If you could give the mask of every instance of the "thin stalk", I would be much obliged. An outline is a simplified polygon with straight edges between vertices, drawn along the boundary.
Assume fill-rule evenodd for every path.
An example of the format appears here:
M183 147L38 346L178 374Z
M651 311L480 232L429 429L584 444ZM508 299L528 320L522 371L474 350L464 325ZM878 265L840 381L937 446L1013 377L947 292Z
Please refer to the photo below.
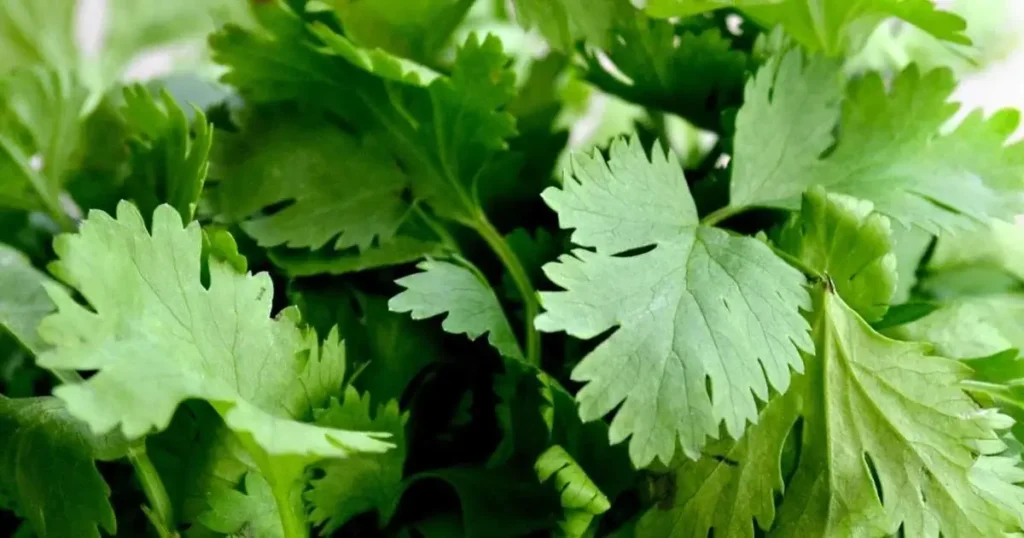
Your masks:
M539 335L534 325L534 321L539 313L539 303L536 292L521 262L505 240L485 216L481 212L476 219L475 228L481 236L502 262L512 279L524 301L525 321L526 359L529 364L540 367L540 342Z
M127 456L133 467L149 503L149 509L151 521L161 536L177 536L171 529L175 529L172 505L164 485L155 467L149 458L146 449L144 438L135 442L129 447Z
M819 280L825 280L825 275L816 269L807 264L798 258L772 244L768 243L769 248L778 256L795 268L799 270L807 276Z
M745 208L742 207L726 206L713 212L702 219L701 224L708 226L714 226L742 212Z
M49 370L53 376L59 380L63 384L73 384L83 382L84 378L76 371L72 370Z
M282 525L284 538L308 538L309 534L304 518L300 518L298 514L295 510L288 493L288 489L275 484L271 487L278 510Z

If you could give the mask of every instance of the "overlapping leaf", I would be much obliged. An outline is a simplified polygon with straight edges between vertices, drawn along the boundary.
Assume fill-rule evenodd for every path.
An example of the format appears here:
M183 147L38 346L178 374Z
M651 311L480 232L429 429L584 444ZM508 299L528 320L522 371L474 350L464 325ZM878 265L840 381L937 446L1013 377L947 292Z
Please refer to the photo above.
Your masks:
M752 62L743 52L732 49L731 42L716 29L678 33L677 26L666 21L652 20L638 12L618 19L615 26L614 37L607 50L607 58L614 64L618 74L605 67L597 53L589 53L587 78L601 89L630 101L680 115L698 127L718 131L721 127L721 111L739 106L742 101L746 71Z
M834 280L837 292L847 304L869 322L877 321L885 314L897 284L896 263L888 219L873 212L872 203L840 195L829 195L819 188L804 194L800 213L794 215L780 233L779 246Z
M313 523L324 526L325 532L332 532L358 514L373 510L378 511L378 520L383 527L389 521L397 508L400 497L405 487L403 483L403 468L406 456L405 424L409 415L399 411L397 402L393 400L372 410L369 394L360 395L354 388L348 387L342 403L334 399L327 408L316 413L316 422L321 425L339 429L389 432L396 448L384 454L359 455L341 462L329 463L322 466L323 477L312 480L310 489L305 496L311 506L310 519Z
M730 204L735 208L750 206L794 207L798 196L810 186L821 185L832 191L872 201L878 210L903 223L935 231L966 226L993 217L1011 216L1019 204L1020 176L1006 173L1016 167L1018 148L1004 148L998 133L1005 133L1005 116L996 116L987 123L976 117L960 129L944 135L939 132L959 107L947 102L956 84L949 70L937 70L923 75L913 66L898 75L887 90L879 76L872 74L851 84L840 115L837 66L825 60L813 59L806 63L799 51L793 51L768 63L747 86L745 103L738 115ZM841 135L833 150L826 154L833 144L832 130L839 122ZM994 147L978 142L978 132L991 134L983 138ZM781 134L776 130L780 124L788 127ZM987 149L979 153L979 143Z
M612 40L611 30L617 18L628 13L630 6L628 1L620 0L597 0L593 1L575 0L515 0L517 18L521 24L527 27L536 27L552 46L564 52L571 52L578 41L584 40L599 46L604 46Z
M161 202L171 205L185 222L192 219L201 194L209 166L209 154L213 138L213 129L201 111L196 110L194 139L190 132L190 123L185 113L166 90L160 94L159 102L150 92L141 86L134 86L124 91L125 103L122 113L131 134L129 139L131 175L126 179L127 193L145 215L151 214Z
M613 142L609 161L600 156L575 156L563 188L545 191L545 199L558 213L562 227L575 229L572 238L576 244L596 248L596 252L579 249L544 268L550 280L567 291L541 293L545 312L537 320L537 327L546 331L564 331L577 338L592 338L616 326L615 332L577 365L572 378L587 383L577 395L582 419L595 420L618 408L609 433L614 443L629 438L632 461L642 467L656 458L669 463L678 443L687 455L695 458L708 437L716 437L723 420L729 434L737 438L757 415L756 399L767 400L770 387L783 393L790 383L790 368L800 369L798 349L811 350L810 339L798 309L809 307L801 275L775 256L763 243L751 238L733 237L723 230L699 225L695 208L678 162L657 149L649 161L638 140ZM650 246L654 249L629 256L628 251Z
M389 308L396 312L409 312L414 319L423 319L446 314L442 327L448 332L467 335L472 340L488 332L488 342L504 356L523 360L523 354L510 325L492 288L477 273L454 263L429 260L419 265L421 272L400 279L395 282L406 289L389 300Z
M293 312L269 319L272 285L267 275L241 275L218 259L209 260L211 284L207 289L200 284L201 233L197 223L183 228L177 212L168 205L158 206L149 234L141 216L131 203L121 203L116 220L101 212L92 213L77 235L60 237L55 271L88 301L89 309L75 302L66 291L52 286L48 289L59 311L43 321L40 332L53 349L38 357L41 366L97 371L87 382L59 387L54 393L68 404L69 413L87 422L94 432L106 432L118 428L130 439L166 428L176 407L188 397L210 401L250 450L260 451L268 463L279 457L286 468L313 459L345 456L353 452L386 450L387 446L372 434L326 429L293 421L324 401L343 383L345 358L335 335L320 346L313 332L298 329Z
M834 56L845 51L855 51L862 47L871 33L883 20L893 17L900 18L942 39L961 44L970 43L964 34L965 24L958 16L940 9L930 0L871 0L863 2L848 2L844 0L652 0L646 9L655 16L664 17L687 16L713 10L731 7L739 8L752 18L768 27L780 25L798 42L809 49L823 51Z
M40 398L10 399L0 395L0 497L8 497L28 520L39 538L60 538L72 536L87 538L100 538L100 528L113 536L117 530L114 511L109 502L110 489L97 469L94 460L116 458L122 455L126 446L112 438L106 439L93 435L84 423L71 416L61 401L50 397Z
M43 286L53 283L52 279L33 267L28 259L18 251L4 244L0 244L0 289L4 290L0 298L0 327L6 330L25 348L34 353L42 350L46 345L39 336L37 330L40 321L54 310L54 306Z
M876 249L880 231L858 206L810 194L807 202L828 202L803 213L802 244L850 251L842 255L820 257L820 249L794 249L801 262L824 275L815 288L816 301L811 313L816 352L805 355L805 374L796 378L788 393L773 398L760 412L760 420L738 441L710 445L703 460L683 463L675 472L675 495L663 501L668 505L650 510L637 525L638 536L707 536L710 531L732 537L754 537L755 525L771 536L889 536L901 529L907 536L995 536L1018 528L1024 490L1014 484L1024 478L1008 469L1013 461L999 455L1004 448L999 431L1013 423L993 410L981 410L960 384L970 376L970 370L957 361L931 355L928 345L894 341L876 333L841 297L832 275L846 275L880 260ZM859 228L821 226L827 222L863 223ZM775 497L783 495L776 512Z

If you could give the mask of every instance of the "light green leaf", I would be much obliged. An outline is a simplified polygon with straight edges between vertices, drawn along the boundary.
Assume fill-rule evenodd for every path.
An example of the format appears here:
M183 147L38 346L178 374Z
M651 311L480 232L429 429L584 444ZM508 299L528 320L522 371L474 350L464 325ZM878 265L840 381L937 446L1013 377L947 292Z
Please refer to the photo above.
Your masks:
M613 328L618 328L574 369L572 379L587 383L577 395L583 420L596 420L618 408L609 433L613 443L630 437L630 458L640 467L658 458L665 463L672 461L678 443L689 457L696 458L707 437L716 437L723 420L730 437L740 437L748 422L757 420L757 401L769 398L769 387L784 393L790 382L790 368L800 369L798 349L811 350L810 336L798 309L809 307L802 276L756 239L732 236L723 230L700 225L679 162L657 149L649 161L638 140L615 140L607 163L600 155L575 157L562 189L548 189L543 197L558 213L562 228L575 228L572 238L577 245L596 248L597 252L579 249L544 268L550 280L567 291L541 293L546 312L536 319L539 330L564 331L577 338L591 339ZM652 245L654 249L630 256L616 254Z
M784 491L783 475L779 464L786 440L797 418L796 397L782 396L771 400L761 412L756 424L752 425L738 441L724 440L709 444L698 461L684 460L665 477L672 490L654 493L659 505L647 511L637 523L635 538L651 538L669 536L684 538L706 538L713 528L714 534L734 538L753 538L755 524L762 529L770 528L775 518L776 496Z
M423 60L428 63L441 48L445 46L453 31L465 16L472 4L473 0L389 0L370 2L351 0L326 0L340 15L347 36L367 47L379 47L404 57Z
M93 7L88 17L79 12L83 6L75 0L54 0L45 4L29 0L7 0L0 8L0 66L11 67L40 66L71 74L95 96L102 94L121 76L124 69L143 51L170 44L199 40L219 23L227 21L248 22L250 17L246 4L238 0L185 0L181 2L163 3L144 0L109 0Z
M53 398L10 399L0 395L0 497L10 498L40 538L63 538L67 537L100 538L100 527L112 536L117 532L115 515L109 501L110 489L97 469L94 460L116 458L123 453L123 443L119 454L116 446L94 436L84 423L71 416L60 400Z
M941 39L961 44L968 44L969 40L964 34L965 22L956 15L939 9L929 0L871 0L860 2L850 2L846 0L651 0L647 8L652 15L663 17L687 16L728 7L738 7L755 20L767 27L780 25L800 44L812 51L822 51L831 55L838 55L846 51L856 52L863 46L874 29L885 20L895 16Z
M899 74L887 88L879 76L872 74L850 84L843 107L839 142L825 158L821 157L833 142L831 133L840 119L837 65L816 58L807 65L797 50L769 62L747 87L747 99L738 116L730 205L735 209L750 206L794 208L798 195L813 185L873 202L877 210L904 224L912 224L934 232L987 222L990 217L1008 218L1019 205L1022 177L1006 173L1017 163L1017 148L1004 148L1005 121L1000 116L986 122L978 118L949 134L939 132L959 107L948 102L956 84L949 70L939 70L923 75L913 66ZM975 139L980 131L988 134L983 145ZM780 137L775 126L791 125Z
M1024 226L992 219L985 228L940 236L935 249L928 261L927 270L931 273L949 272L969 268L987 268L1003 271L1024 283Z
M124 89L125 104L121 112L128 127L129 164L132 171L126 180L126 191L144 215L150 215L162 202L171 205L186 223L192 219L205 182L209 165L209 154L213 138L213 129L201 111L194 109L195 136L190 135L190 121L168 92L162 91L158 99L140 84Z
M807 384L809 392L804 404L804 435L801 461L787 489L774 533L783 536L817 532L827 535L852 535L859 532L894 534L901 525L907 536L996 536L1018 527L1021 507L1019 488L1008 483L1003 486L1014 495L997 497L978 486L979 471L1000 459L997 455L1004 447L993 427L1005 428L1008 422L982 410L961 390L959 382L969 376L969 370L955 361L927 355L927 345L892 341L876 333L838 297L825 291L817 301L815 331L817 354L808 364Z
M889 536L901 530L906 536L1001 536L1018 528L1022 505L1021 473L1012 473L1010 460L998 455L1005 447L997 431L1010 425L1009 419L990 410L981 410L959 385L971 374L968 368L956 361L929 355L926 345L893 341L874 332L860 316L823 285L819 286L813 312L816 355L806 357L806 374L795 379L790 391L767 404L760 422L733 446L711 451L704 461L680 467L674 501L668 511L653 509L644 516L638 528L638 537L675 536L706 537L710 529L734 538L755 537L754 521L771 536ZM782 491L782 449L798 431L800 436L791 440L798 455L794 474L785 487L777 515L772 497Z
M565 449L555 444L538 457L534 467L539 479L542 483L549 483L559 492L559 496L564 512L563 519L559 521L559 527L564 535L569 538L580 538L584 536L595 517L607 512L612 504Z
M679 115L700 128L717 131L722 128L721 111L736 107L742 103L744 85L750 60L747 54L733 49L730 41L717 29L680 31L677 25L666 21L652 20L638 11L634 14L619 17L614 28L614 37L605 51L606 57L591 49L587 54L587 79L604 91L629 101ZM607 59L614 65L616 72L608 68Z
M409 413L400 413L397 401L393 400L372 410L370 395L365 392L361 397L355 388L348 387L342 404L333 399L327 408L316 412L316 422L322 426L348 430L365 430L386 432L392 435L391 440L397 447L385 453L358 455L343 461L326 463L320 466L324 477L312 480L305 497L312 508L308 518L316 525L323 525L325 532L332 532L360 513L376 510L379 516L378 520L381 527L388 523L398 506L398 502L405 487L402 480L406 453L405 426Z
M33 267L27 257L13 248L0 243L0 309L0 326L9 333L30 352L37 353L44 348L45 344L38 334L38 327L41 320L55 309L44 287L53 283L51 278Z
M878 321L886 312L897 283L896 258L893 252L889 220L873 212L872 203L840 195L830 195L818 187L807 192L803 197L801 212L793 216L779 234L779 246L811 268L832 279L839 295L868 322Z
M214 531L228 534L241 533L246 536L257 536L261 538L284 538L284 532L270 484L257 472L248 472L244 481L245 491L230 489L217 491L208 498L209 509L198 517L198 522Z
M135 207L125 201L118 207L118 220L94 210L76 235L58 238L56 272L81 293L91 308L76 303L66 291L50 285L49 292L59 311L42 321L41 336L55 348L39 356L40 366L97 371L86 382L55 388L55 394L67 403L70 412L101 434L119 427L130 440L166 428L176 407L185 399L208 400L240 439L270 483L276 487L293 487L288 481L314 460L349 456L353 452L386 450L389 445L378 440L380 434L334 430L296 422L338 390L344 380L344 354L335 334L320 345L314 331L298 329L295 310L286 310L275 319L269 318L273 290L268 274L244 275L216 259L209 260L210 282L208 289L200 284L201 230L195 222L183 228L179 215L171 206L159 205L154 215L151 235Z
M917 227L908 227L897 223L892 226L892 236L898 276L897 281L897 287L892 300L893 305L905 303L911 299L911 294L918 281L917 273L932 242L933 235Z
M892 329L891 334L897 338L927 342L934 345L938 353L952 358L963 359L992 355L1010 348L1024 349L1024 295L1014 295L1006 294L957 300L914 322Z
M512 358L523 360L523 354L495 293L488 283L474 271L453 263L429 260L418 265L421 272L400 279L395 282L406 289L389 300L389 308L395 312L409 312L413 319L420 320L446 314L442 326L445 331L455 334L464 334L473 340L488 332L488 342L503 355Z
M43 210L59 220L64 213L59 200L74 153L79 146L83 108L87 95L83 87L65 72L36 67L16 70L0 77L0 177L4 178L0 185L0 206L31 210Z
M577 41L583 40L604 48L612 39L611 29L619 16L626 15L631 8L628 1L620 0L514 0L518 22L528 28L536 26L552 47L564 52L572 52Z

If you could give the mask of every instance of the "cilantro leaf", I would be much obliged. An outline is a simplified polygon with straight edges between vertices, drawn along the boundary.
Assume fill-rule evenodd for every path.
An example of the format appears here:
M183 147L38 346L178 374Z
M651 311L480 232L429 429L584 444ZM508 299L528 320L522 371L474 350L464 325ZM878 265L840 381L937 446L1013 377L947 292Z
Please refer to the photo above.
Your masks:
M1024 294L1002 294L992 296L960 299L945 305L934 312L916 321L893 329L890 333L897 338L924 341L933 344L938 352L945 356L962 359L992 355L1010 348L1024 349L1024 335L1021 330L1024 320Z
M224 142L218 149L217 168L218 181L212 195L219 210L233 220L250 219L242 224L243 229L262 246L318 249L329 243L339 251L355 246L364 253L378 241L386 244L394 238L401 224L414 210L402 197L409 181L393 156L370 137L357 138L317 115L285 108L262 107L252 111L242 134L224 133ZM258 210L291 202L273 214L257 215ZM288 162L287 169L279 165Z
M250 472L245 475L244 483L245 491L226 489L215 492L209 499L209 509L198 517L198 522L211 530L227 534L242 533L263 538L284 538L284 532L271 487L263 476L255 472Z
M458 50L451 76L435 78L426 88L403 74L397 61L376 55L371 61L364 60L346 39L320 26L317 34L332 48L333 55L314 49L303 35L307 30L294 14L279 10L273 14L278 27L287 28L270 37L230 26L212 38L216 58L231 69L224 78L252 101L265 103L297 100L326 108L361 132L376 132L394 155L404 163L413 178L413 192L440 216L476 228L482 215L476 195L476 185L506 146L506 139L515 134L515 119L502 109L514 96L514 74L507 65L500 40L493 36L481 41L473 34Z
M218 22L248 23L250 18L247 5L233 0L188 0L172 3L161 3L144 0L115 0L101 4L102 9L89 13L100 18L78 17L77 3L73 0L55 0L44 5L32 0L8 0L0 8L0 65L16 67L38 66L58 71L73 77L93 95L93 103L118 80L127 66L143 51L172 43L198 38L213 29Z
M447 313L442 325L445 331L455 334L464 334L471 339L475 339L485 333L489 333L488 342L503 355L507 357L523 360L523 354L495 293L481 275L462 266L447 262L428 260L418 265L421 272L400 279L395 282L406 289L389 300L389 308L395 312L409 312L413 319L424 319Z
M122 455L125 445L98 438L91 433L85 424L69 414L60 400L50 397L40 398L10 399L0 395L0 497L8 496L27 519L40 538L60 538L69 536L99 538L101 528L112 536L117 530L114 511L109 502L110 490L94 463L95 459L114 459Z
M42 321L41 334L54 348L38 357L44 367L98 370L86 382L58 387L54 393L68 404L69 411L99 433L119 427L130 440L166 428L176 407L187 398L208 400L269 475L279 465L288 470L320 458L343 457L353 452L385 450L389 445L377 440L378 435L321 428L293 421L323 403L344 379L344 357L336 336L319 345L315 333L297 328L294 311L284 311L277 320L268 318L272 285L267 275L243 275L218 260L210 259L210 288L200 285L201 232L196 223L183 227L178 213L168 205L158 206L153 218L152 234L147 233L141 214L127 201L119 206L117 220L95 210L74 236L63 236L58 240L56 271L85 297L92 310L75 302L66 291L52 286L48 289L59 311Z
M928 355L926 345L893 341L876 333L838 296L819 285L814 312L816 354L806 358L806 371L786 394L773 399L762 412L761 420L738 442L713 453L702 462L683 466L678 475L679 488L669 511L650 510L638 525L638 532L704 536L712 527L731 536L754 536L753 519L772 535L890 535L902 527L908 535L991 536L1016 529L1021 507L1019 477L997 470L1005 466L1005 458L997 455L1004 447L994 427L1005 427L1007 420L979 409L958 383L969 376L969 370L958 362ZM771 498L782 489L780 460L786 440L798 419L803 422L795 473L786 487L777 515Z
M469 10L473 2L469 0L432 0L424 1L390 0L375 2L366 2L351 0L329 0L328 4L336 10L342 20L346 35L363 45L370 47L379 47L404 57L428 61L446 44L453 31Z
M158 100L140 84L124 90L125 105L122 110L130 135L128 142L131 174L126 180L128 194L145 215L150 215L162 202L171 205L186 222L192 220L206 177L209 165L209 154L213 138L213 129L201 111L195 110L195 138L191 136L188 118L168 92L162 91Z
M0 184L0 205L21 209L46 211L63 226L67 224L59 199L74 153L78 148L81 133L79 118L87 97L84 88L66 73L37 67L16 70L0 78L0 175L6 179Z
M0 288L3 292L0 296L0 326L12 335L25 348L34 353L41 351L45 346L37 331L40 321L54 310L54 306L43 286L52 285L52 279L34 268L26 257L18 251L4 244L0 244Z
M382 454L357 455L342 462L331 462L321 465L324 477L313 479L305 496L311 507L309 518L313 523L324 526L324 532L333 532L354 516L366 511L378 510L380 526L386 525L398 507L398 503L405 486L402 480L406 451L405 426L409 413L401 413L395 400L379 406L372 412L369 393L360 396L356 389L348 387L342 403L332 399L327 408L316 412L316 424L339 429L389 432L396 448Z
M979 143L971 138L979 129L1004 131L1002 117L979 126L973 124L941 136L940 129L953 115L958 107L947 102L955 86L951 71L937 70L923 75L913 66L898 75L887 92L880 77L873 74L851 84L842 111L841 135L833 151L821 158L834 142L830 133L840 118L837 65L825 60L813 59L807 64L797 50L769 62L747 87L745 103L738 115L730 206L735 209L750 206L793 208L798 195L811 186L820 185L832 191L872 201L878 210L900 222L919 226L933 232L967 226L987 218L1011 216L1019 201L1020 177L1009 178L1005 171L1016 158L1014 150L990 148L982 159L972 153ZM791 125L781 137L774 129L776 125Z
M747 68L753 63L745 53L732 49L730 41L717 29L677 32L677 25L664 21L650 19L639 12L620 18L614 28L614 38L606 52L608 58L621 75L610 70L597 52L587 52L587 79L602 90L630 101L680 115L700 128L717 131L721 128L721 111L741 105Z
M570 538L576 538L584 536L595 516L602 514L610 509L611 503L565 449L555 444L547 450L536 460L535 467L539 480L543 483L550 482L559 493L561 503L565 512L564 518L559 523L559 527L564 535Z
M815 188L804 195L801 212L794 215L780 233L779 246L822 274L832 279L841 298L866 320L872 322L879 320L885 314L897 284L896 263L888 219L873 212L872 203L840 195L828 195L823 189Z
M577 395L583 420L595 420L620 406L609 431L613 443L631 436L630 455L636 465L645 466L655 458L671 462L677 443L689 457L696 457L708 436L717 436L722 420L730 436L740 437L748 420L757 420L756 398L767 400L770 386L781 392L789 386L790 368L800 369L798 349L811 350L811 341L798 309L808 306L802 277L757 240L732 236L720 229L699 225L695 207L678 161L657 149L649 161L638 140L613 142L608 162L599 155L574 157L563 189L548 189L543 197L558 214L562 228L574 228L573 242L598 251L577 250L544 268L550 280L567 291L541 293L546 310L535 323L543 331L564 331L578 338L590 339L616 326L617 330L574 369L572 379L588 383ZM652 245L652 250L631 256L621 253Z
M987 227L976 230L965 231L955 234L945 234L938 239L934 251L927 262L927 272L932 273L950 272L964 269L985 267L1005 272L1024 283L1024 227L1011 223L998 220L991 220Z
M961 44L971 43L964 34L965 22L955 14L941 10L928 0L875 0L853 3L842 0L651 0L647 7L648 12L657 17L681 17L729 7L738 7L755 20L768 27L780 25L798 42L809 49L835 55L849 50L856 51L862 47L874 29L885 19L897 17L941 39Z
M572 52L577 41L584 40L599 46L604 46L611 41L611 29L616 19L631 7L628 2L621 0L598 0L594 1L574 0L515 0L516 13L520 24L528 28L536 26L552 47L563 52Z

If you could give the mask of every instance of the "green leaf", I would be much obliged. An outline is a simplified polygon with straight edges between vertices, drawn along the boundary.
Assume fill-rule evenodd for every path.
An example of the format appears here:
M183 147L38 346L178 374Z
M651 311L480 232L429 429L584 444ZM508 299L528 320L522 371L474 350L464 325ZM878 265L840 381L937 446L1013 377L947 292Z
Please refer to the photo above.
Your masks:
M83 87L65 72L36 67L16 70L0 77L0 176L5 178L0 185L0 205L13 208L45 211L58 220L64 219L59 197L71 166L73 153L78 149L81 133L81 116L87 95Z
M940 237L926 267L929 273L951 272L969 268L988 268L1005 272L1024 283L1024 226L997 220L991 220L987 227L954 234L946 234Z
M24 348L33 353L38 353L46 346L38 334L39 322L54 310L54 304L46 293L45 286L53 284L52 279L32 266L30 261L20 252L0 242L0 310L0 326L14 337Z
M579 249L544 268L550 280L567 291L540 294L546 310L535 323L543 331L564 331L577 338L591 339L613 328L618 328L574 369L572 379L587 383L577 395L583 420L595 420L619 407L609 433L613 443L631 436L630 455L636 466L645 466L656 458L670 463L678 443L687 456L695 458L709 436L717 437L722 420L730 437L740 437L747 423L757 418L757 399L767 400L770 386L783 393L790 383L790 368L800 369L798 349L811 350L810 338L798 308L809 306L802 276L755 239L732 236L722 230L700 225L679 162L657 149L649 161L638 140L615 140L607 163L600 155L574 157L562 190L548 189L543 197L558 213L562 228L575 228L572 242L597 251ZM622 253L653 245L654 249L630 256Z
M126 181L126 192L145 215L151 215L158 205L165 203L174 208L185 222L192 220L207 176L210 149L213 139L213 129L201 111L194 109L195 137L191 137L188 117L167 91L161 91L159 100L140 84L124 90L125 103L122 112L129 134L129 164L131 171Z
M213 408L204 402L188 402L178 408L168 428L161 432L148 436L146 440L146 451L162 479L172 505L172 511L178 523L193 524L212 508L211 503L222 497L222 493L233 490L243 482L247 473L256 473L255 465L238 438L227 427Z
M986 407L996 407L1002 412L1012 417L1015 422L1011 431L1019 442L1024 436L1024 378L1024 362L1015 348L986 357L969 359L962 362L971 368L973 374L971 378L975 383L968 384L968 391Z
M448 246L434 239L422 239L406 236L397 236L391 241L379 245L363 252L348 250L344 252L324 251L306 251L286 249L274 249L269 251L269 258L290 276L297 277L320 275L324 274L339 275L386 267L409 264L431 257L444 257L453 253Z
M992 355L1010 348L1024 349L1024 332L1020 331L1024 323L1024 295L1012 295L1007 294L957 300L914 322L893 329L890 334L901 339L929 342L934 345L938 353L952 358L963 359Z
M370 395L365 392L361 397L356 389L349 387L342 403L332 399L327 408L316 412L316 424L337 429L378 431L390 433L396 448L382 454L357 455L347 460L322 464L323 477L312 480L305 497L311 507L309 518L314 524L323 526L325 532L332 532L360 513L374 510L378 511L380 527L386 525L394 514L405 486L402 480L406 451L405 426L409 413L400 413L397 401L393 400L372 410Z
M421 272L397 280L396 283L406 289L389 300L389 309L395 312L408 312L416 320L447 314L442 324L445 331L455 334L464 334L473 340L488 332L488 342L504 356L516 359L523 360L523 355L512 329L492 288L479 274L462 266L447 262L429 260L418 265Z
M870 323L883 318L895 290L897 281L896 264L888 219L873 212L872 203L840 195L830 195L819 187L807 192L803 197L801 212L793 216L779 234L779 246L811 268L832 279L841 298Z
M375 54L368 60L346 40L320 25L315 32L332 47L328 53L305 43L307 30L294 14L270 7L278 33L269 37L229 27L212 38L216 59L230 68L224 80L236 86L251 102L270 103L296 100L329 110L359 132L377 134L384 145L403 164L413 178L412 189L416 198L427 203L439 216L476 228L482 215L476 195L478 183L506 148L506 139L515 134L515 118L503 110L514 95L514 76L498 38L491 36L481 42L474 34L458 49L450 77L437 77L426 87L419 85L416 77L407 77L397 61Z
M606 512L612 507L608 499L566 451L560 446L549 447L538 459L534 466L541 483L550 483L559 493L561 503L565 512L564 517L559 523L559 528L566 537L577 538L584 536L594 518Z
M245 492L231 489L214 492L209 498L210 508L198 518L198 522L212 530L228 534L242 533L246 536L257 536L261 538L284 538L284 532L271 487L265 478L255 472L250 472L245 475Z
M335 333L320 346L314 331L299 329L295 310L286 310L275 319L268 318L273 294L270 276L241 274L217 259L209 260L210 282L208 289L200 284L201 232L197 222L184 227L176 210L163 204L154 213L151 235L135 207L124 201L119 207L117 220L94 210L77 235L60 237L55 247L60 257L54 270L86 298L91 309L76 303L66 291L50 285L49 292L59 311L42 321L41 334L54 348L38 357L44 367L97 371L85 382L56 388L54 393L68 404L69 411L99 433L119 428L130 440L167 427L174 411L184 399L208 400L238 436L272 486L286 488L305 465L318 459L344 457L358 451L385 451L389 445L378 440L381 434L333 430L297 422L339 389L345 374L344 354Z
M885 20L892 17L900 18L941 39L961 44L971 43L964 34L965 22L957 15L938 9L930 0L871 0L853 3L842 0L651 0L646 8L652 15L660 17L680 17L728 7L738 7L755 20L768 27L780 25L800 44L813 51L822 51L832 55L859 50L876 27Z
M928 355L927 345L892 341L874 332L862 318L833 293L820 286L814 311L815 356L806 356L806 374L796 379L790 391L773 399L762 412L761 420L738 442L714 452L697 464L684 464L677 475L678 488L668 510L652 509L638 524L638 536L707 536L709 530L738 537L754 537L753 517L770 536L887 536L900 530L909 536L996 536L1017 529L1022 508L1018 473L1007 472L1012 461L998 455L1005 447L995 429L1008 427L1008 418L979 408L959 385L971 372L957 361ZM782 492L781 456L788 436L799 446L795 472L786 486L777 515L774 511L773 495Z
M536 26L552 47L563 52L572 52L577 41L585 40L602 48L612 40L611 29L617 17L621 16L631 7L628 2L621 0L598 0L594 1L574 0L515 0L517 20L526 28Z
M893 251L896 257L896 266L898 275L896 290L892 299L893 304L905 303L911 299L911 294L918 282L918 272L927 253L932 243L933 235L917 227L907 227L897 223L892 226L892 233Z
M109 501L110 489L97 469L94 460L118 458L126 447L94 436L85 424L69 414L60 400L53 398L10 399L0 395L0 497L7 497L15 503L40 538L62 538L67 537L100 538L100 528L113 536L117 530L114 512Z
M752 61L745 53L732 49L732 43L717 29L679 32L679 26L665 21L653 20L638 12L619 19L614 28L614 37L605 53L618 72L611 71L596 52L587 53L587 79L604 91L633 102L681 116L700 128L717 131L722 127L721 112L726 109L738 107L742 102L746 72Z
M73 75L96 99L115 83L129 64L143 51L166 45L200 38L214 28L218 22L233 21L241 23L249 21L248 7L244 3L233 0L187 0L171 3L161 3L144 0L111 0L93 7L88 16L82 16L76 0L55 0L44 5L32 0L8 0L0 8L0 65L7 67L40 66Z
M904 224L915 225L933 232L987 222L990 217L1009 217L1019 205L1021 177L1006 174L1016 161L1017 148L1003 148L1005 140L995 135L984 139L989 142L1002 141L978 155L979 142L974 139L979 130L1004 131L1003 119L995 116L987 123L979 119L943 136L940 132L959 106L947 102L956 86L951 71L939 70L923 75L913 66L902 72L886 87L878 75L869 75L851 84L842 111L841 135L833 151L821 157L833 144L832 132L840 118L837 65L817 58L806 64L797 50L770 61L747 87L746 100L738 115L730 205L735 209L751 206L793 208L798 195L813 185L823 185L827 190L873 201L877 210ZM780 137L777 125L791 125Z
M336 10L342 20L346 35L365 46L382 48L401 56L429 62L440 49L445 46L453 31L465 16L472 4L472 0L429 0L425 1L387 0L375 2L365 2L354 0L328 0L328 4Z
M217 181L212 197L219 211L232 220L244 220L243 229L263 247L287 246L294 249L318 249L328 244L339 251L356 246L365 261L370 256L367 252L379 242L381 249L386 249L405 219L414 218L414 209L403 197L409 186L409 179L393 156L371 137L354 137L318 115L285 107L261 107L252 110L241 134L225 133L217 153ZM259 214L272 205L281 208L272 214Z
M335 325L344 336L347 356L358 363L353 367L359 372L350 382L362 392L368 392L374 404L383 404L392 400L401 401L411 382L428 366L442 362L444 355L440 345L441 333L412 320L407 315L391 312L384 297L369 295L339 287L320 287L300 281L293 283L289 291L292 300L302 311L303 319L316 328L321 335L328 335Z

